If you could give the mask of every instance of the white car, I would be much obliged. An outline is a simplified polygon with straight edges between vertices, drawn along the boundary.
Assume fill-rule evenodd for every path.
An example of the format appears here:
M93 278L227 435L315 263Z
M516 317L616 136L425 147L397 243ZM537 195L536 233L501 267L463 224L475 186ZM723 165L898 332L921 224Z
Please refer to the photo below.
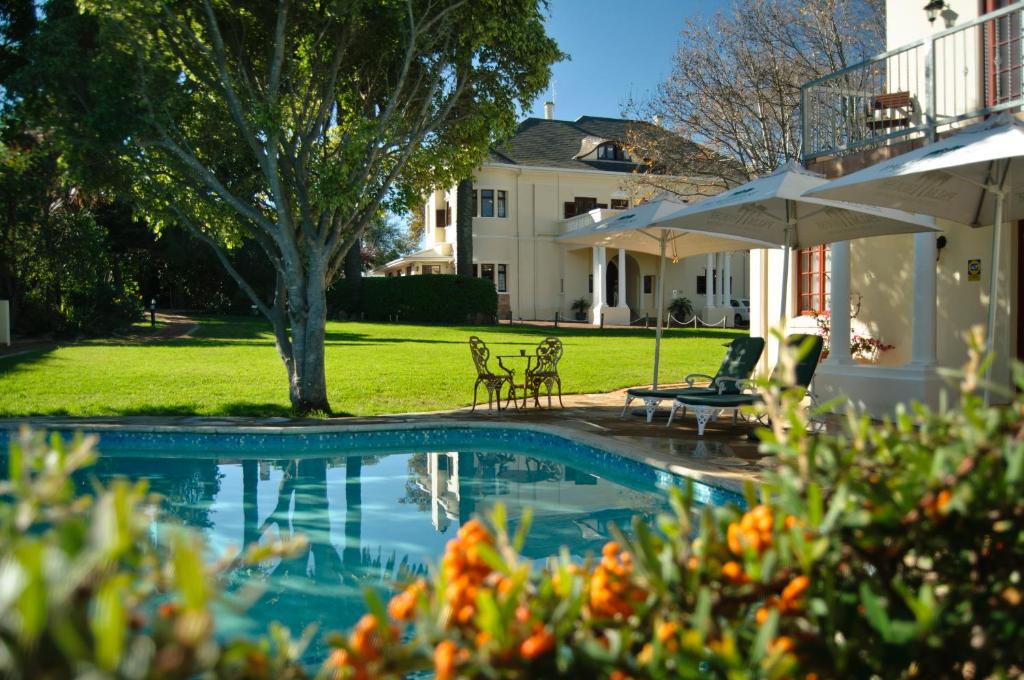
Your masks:
M734 312L734 324L737 326L744 326L749 325L750 319L749 300L745 299L739 300L733 299L730 301Z

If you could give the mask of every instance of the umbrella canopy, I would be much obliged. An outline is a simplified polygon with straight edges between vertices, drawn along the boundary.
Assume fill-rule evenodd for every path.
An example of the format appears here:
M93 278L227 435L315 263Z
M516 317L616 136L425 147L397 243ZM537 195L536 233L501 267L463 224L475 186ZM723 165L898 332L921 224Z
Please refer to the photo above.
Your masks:
M656 281L657 291L656 337L652 387L657 390L660 358L660 345L662 336L665 287L663 283L667 255L677 259L716 252L772 247L773 244L742 237L711 233L703 230L686 230L664 227L664 220L686 205L671 196L664 195L590 226L571 231L554 240L570 245L611 247L659 255L659 274Z
M872 203L936 216L969 225L993 224L993 233L986 348L991 354L994 344L1002 224L1005 220L1024 220L1024 173L1020 167L1024 153L1024 125L1012 115L1004 114L966 128L944 139L835 180L810 191L813 196L834 199L868 200Z
M695 228L726 235L747 237L791 248L805 248L810 246L874 236L939 230L933 218L890 209L854 203L807 197L805 193L828 182L824 176L806 170L794 162L789 162L771 174L686 207L665 219L663 226L678 228ZM789 262L788 250L783 261L783 292L781 303L780 318L785 318Z
M804 169L791 161L771 174L717 195L683 207L676 214L668 216L662 224L667 227L698 230L755 239L773 244L801 248L828 243L882 235L939 230L933 218L907 212L858 203L807 196L808 192L829 182L824 176Z
M1008 114L966 128L944 139L815 187L808 192L808 197L842 200L868 201L872 204L940 217L968 225L992 224L997 194L1004 193L1003 220L1024 220L1024 174L1015 170L1024 155L1024 124Z

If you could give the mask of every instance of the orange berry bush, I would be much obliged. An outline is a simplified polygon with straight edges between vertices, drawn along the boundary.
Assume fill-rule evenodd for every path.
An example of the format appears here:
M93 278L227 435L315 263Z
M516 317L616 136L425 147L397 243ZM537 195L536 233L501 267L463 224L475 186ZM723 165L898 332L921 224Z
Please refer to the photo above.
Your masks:
M396 595L389 608L402 631L403 664L377 670L396 678L409 671L433 669L438 678L516 677L677 678L1020 677L1024 660L1024 398L1007 407L987 407L972 393L964 393L960 409L934 412L918 406L883 424L850 417L836 433L811 433L801 394L782 393L764 384L773 429L762 431L762 451L777 456L777 465L757 491L747 489L747 506L695 510L687 491L673 494L674 516L660 518L657 527L636 524L582 564L563 556L531 565L517 555L523 534L508 538L500 508L488 524L471 520L449 545L434 583L418 582ZM415 617L407 615L415 599Z

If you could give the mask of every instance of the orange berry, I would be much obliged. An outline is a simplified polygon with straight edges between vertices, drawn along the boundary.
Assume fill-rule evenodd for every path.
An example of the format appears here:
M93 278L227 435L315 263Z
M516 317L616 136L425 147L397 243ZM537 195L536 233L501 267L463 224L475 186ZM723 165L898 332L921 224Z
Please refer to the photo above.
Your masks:
M614 541L610 541L603 546L602 551L602 555L606 557L610 557L614 558L618 553L620 551L620 547L618 543Z
M759 625L763 625L767 620L770 612L768 607L762 606L756 612L755 617L756 621Z
M797 525L799 520L794 516L790 515L785 517L785 526L787 529L791 529Z
M723 565L722 569L722 573L725 578L734 583L744 583L748 580L741 565L733 560Z
M349 664L350 658L348 652L343 649L334 649L329 656L325 664L328 668L335 669L341 669L346 668Z
M781 596L783 600L791 603L796 601L802 596L809 586L809 578L803 574L794 578L783 590Z
M446 640L441 642L435 647L434 656L435 676L436 680L450 680L454 677L455 665L455 660L457 649L456 644L452 641Z
M555 647L555 636L543 628L542 629L526 638L521 644L519 650L521 655L528 660L532 660L547 653Z
M951 492L947 489L942 489L938 494L936 502L936 506L939 511L944 511L948 505L951 499Z
M740 538L742 530L738 524L734 523L730 523L727 530L727 543L730 550L733 554L739 555L743 555L743 545Z
M664 643L675 636L678 632L678 625L673 622L661 622L657 625L656 632L656 636L659 642Z
M772 641L769 646L770 653L787 653L793 650L795 646L793 639L787 636L780 636Z

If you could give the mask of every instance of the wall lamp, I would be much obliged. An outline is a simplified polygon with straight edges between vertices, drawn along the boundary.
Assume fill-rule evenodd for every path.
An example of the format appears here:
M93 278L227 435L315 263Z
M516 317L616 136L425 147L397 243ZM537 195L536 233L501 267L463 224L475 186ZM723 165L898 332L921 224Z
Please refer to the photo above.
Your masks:
M931 0L924 7L929 23L933 24L940 14L947 6L945 0Z

